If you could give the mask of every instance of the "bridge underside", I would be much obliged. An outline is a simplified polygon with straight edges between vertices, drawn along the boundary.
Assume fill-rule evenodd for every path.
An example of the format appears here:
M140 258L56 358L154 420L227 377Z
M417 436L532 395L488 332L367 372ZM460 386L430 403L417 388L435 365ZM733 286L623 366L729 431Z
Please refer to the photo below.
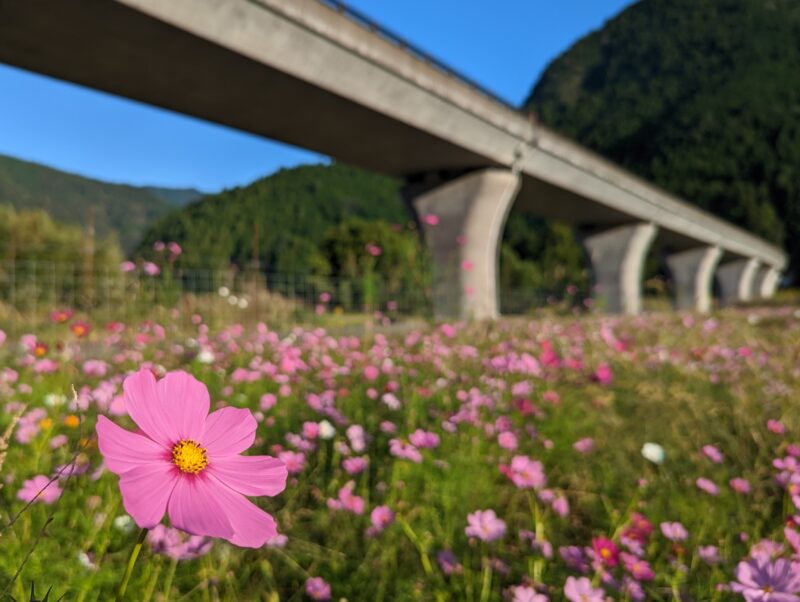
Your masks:
M89 0L0 0L0 62L26 69L322 153L342 161L393 176L441 170L489 166L487 159L301 80L116 2Z

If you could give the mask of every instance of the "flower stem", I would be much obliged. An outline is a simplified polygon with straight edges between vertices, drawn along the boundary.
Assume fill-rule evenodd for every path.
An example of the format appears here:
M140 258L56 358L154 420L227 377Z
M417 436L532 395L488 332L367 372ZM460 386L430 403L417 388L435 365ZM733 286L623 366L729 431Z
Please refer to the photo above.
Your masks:
M126 569L117 591L116 598L115 597L116 602L121 602L124 598L131 575L143 543L149 529L142 528L139 534L129 557Z
M484 554L482 559L483 561L483 570L481 591L480 598L480 602L488 602L491 593L492 571L488 556Z

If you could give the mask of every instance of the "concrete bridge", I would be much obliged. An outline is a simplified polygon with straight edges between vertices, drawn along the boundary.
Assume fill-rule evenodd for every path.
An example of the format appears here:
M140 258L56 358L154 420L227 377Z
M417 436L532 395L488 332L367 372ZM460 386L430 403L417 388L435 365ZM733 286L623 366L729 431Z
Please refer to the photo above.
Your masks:
M6 63L324 153L342 161L405 179L407 198L419 217L435 263L434 305L439 316L491 318L498 314L496 277L499 241L512 203L538 216L574 224L585 246L601 301L608 311L637 313L641 306L642 262L651 248L664 255L675 284L677 307L706 311L710 308L712 284L716 274L725 303L772 295L787 258L780 249L648 183L540 125L386 31L335 4L307 0L0 0L0 62Z

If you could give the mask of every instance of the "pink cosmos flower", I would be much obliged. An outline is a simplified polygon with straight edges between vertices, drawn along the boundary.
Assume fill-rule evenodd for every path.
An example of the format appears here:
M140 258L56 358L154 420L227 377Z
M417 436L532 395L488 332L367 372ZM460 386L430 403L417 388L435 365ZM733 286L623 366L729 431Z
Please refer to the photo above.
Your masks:
M366 441L366 431L361 425L352 425L347 428L346 432L350 445L354 452L361 453L366 449L367 442Z
M604 363L599 364L592 377L594 381L602 385L608 385L612 384L613 380L613 374L611 368L607 363L603 362Z
M545 486L546 482L546 477L541 462L532 459L523 455L513 456L510 466L500 465L500 471L506 475L519 489L531 488L538 489Z
M705 445L701 448L701 452L710 460L714 463L718 464L723 462L724 456L715 446L711 445Z
M278 458L286 467L289 474L297 474L303 471L305 464L305 456L303 453L290 451L289 450L278 453Z
M383 505L375 507L370 514L370 518L372 526L369 531L371 535L382 531L394 522L394 514L388 506Z
M677 522L661 522L660 528L664 536L672 541L682 541L687 539L688 533L681 523Z
M780 421L772 419L767 421L767 427L770 432L781 435L785 434L786 428L784 424Z
M419 429L418 429L409 435L409 439L410 443L419 448L435 448L439 446L440 442L440 437L436 433Z
M434 214L428 214L424 216L423 220L427 225L432 226L436 226L438 225L440 220L438 216Z
M739 477L735 477L737 478L732 478L729 482L730 487L736 492L742 494L747 494L752 490L748 481Z
M622 552L620 555L625 570L635 579L639 581L651 581L655 578L655 574L647 561L632 554Z
M325 580L319 577L308 578L305 584L305 589L306 593L312 600L321 601L326 601L331 599L331 587Z
M87 360L82 367L84 374L91 377L101 377L105 376L108 370L108 364L102 360Z
M363 514L365 507L365 503L362 497L354 495L353 492L355 485L355 481L350 481L339 490L337 499L329 498L326 503L331 510L345 510L357 515Z
M518 446L518 440L516 435L511 431L504 431L499 434L497 439L500 446L504 449L509 450L515 450Z
M511 602L548 602L547 596L540 594L534 589L532 587L519 585L512 588L513 597Z
M595 444L593 438L583 438L577 441L573 444L573 448L577 451L582 454L587 454L594 450Z
M705 563L712 566L720 563L721 559L719 555L719 551L717 547L712 545L706 546L700 546L698 549L698 554Z
M156 276L160 274L161 270L158 265L152 262L145 262L142 267L143 271L150 276Z
M564 588L564 593L567 599L571 602L604 602L605 598L605 594L603 590L598 588L593 587L591 581L585 577L576 578L571 576L567 578Z
M136 269L136 265L133 262L129 261L123 261L120 265L120 269L122 272L127 273L134 271Z
M48 505L53 503L60 497L62 490L59 486L57 481L51 481L51 478L44 475L38 475L30 479L24 481L23 486L19 491L17 495L18 499L27 502L41 502Z
M353 475L363 472L368 466L368 456L361 456L359 457L352 457L344 459L342 463L343 467L348 474Z
M204 555L209 552L213 544L211 540L205 537L192 535L187 535L181 531L159 524L154 527L147 535L147 540L154 552L162 554L176 560L191 560Z
M442 571L446 575L451 575L455 573L459 573L463 570L463 566L458 560L454 553L448 549L440 550L437 554L437 561Z
M739 563L736 572L736 580L730 584L733 591L741 594L747 602L800 602L800 596L796 595L800 588L800 566L796 563L780 557L772 563L769 558L764 556L759 556Z
M710 495L715 496L719 494L719 489L717 485L708 479L701 477L696 480L696 486L703 491Z
M559 496L552 501L551 505L556 514L563 518L569 514L570 508L567 498L563 496Z
M466 536L475 537L484 541L489 542L502 538L505 534L506 530L506 525L504 521L497 517L496 513L491 510L478 510L468 515L468 525L465 529Z
M284 489L288 470L280 460L266 456L241 456L242 452L253 445L257 423L250 410L226 407L209 414L210 401L207 387L185 372L173 371L157 382L150 370L143 369L125 379L123 384L125 408L142 433L127 432L101 414L97 423L98 445L108 469L120 477L119 483L125 509L140 528L154 528L168 512L173 526L190 534L224 538L238 546L258 548L277 534L275 520L248 500L245 496L277 495Z
M396 457L409 460L415 463L421 463L423 458L419 450L415 446L394 438L389 440L389 448L390 454Z

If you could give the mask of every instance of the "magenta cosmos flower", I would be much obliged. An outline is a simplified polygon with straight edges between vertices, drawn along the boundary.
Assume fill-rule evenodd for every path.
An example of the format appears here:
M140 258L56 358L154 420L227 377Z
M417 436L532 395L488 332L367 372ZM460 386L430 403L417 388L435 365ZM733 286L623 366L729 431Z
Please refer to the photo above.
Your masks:
M260 547L277 534L275 519L248 500L245 496L275 496L285 488L287 470L283 463L272 457L239 455L253 444L257 423L250 410L226 407L209 414L210 400L206 387L185 371L170 372L158 382L147 368L125 379L123 384L125 409L142 432L133 433L121 428L104 416L99 416L97 426L99 448L109 469L120 477L119 483L125 509L141 528L154 528L168 511L172 525L190 534L224 538L237 546Z

